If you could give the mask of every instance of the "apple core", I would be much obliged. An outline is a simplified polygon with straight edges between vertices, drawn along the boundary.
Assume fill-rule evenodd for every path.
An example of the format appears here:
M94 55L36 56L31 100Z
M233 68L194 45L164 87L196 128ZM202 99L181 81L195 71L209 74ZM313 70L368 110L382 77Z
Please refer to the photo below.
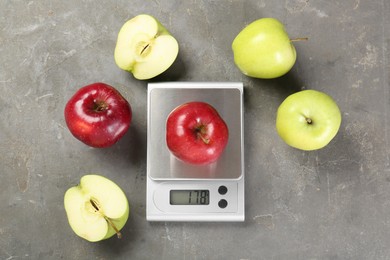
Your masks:
M139 52L141 56L146 56L150 53L151 49L151 45L148 43L144 42L140 42L139 45Z

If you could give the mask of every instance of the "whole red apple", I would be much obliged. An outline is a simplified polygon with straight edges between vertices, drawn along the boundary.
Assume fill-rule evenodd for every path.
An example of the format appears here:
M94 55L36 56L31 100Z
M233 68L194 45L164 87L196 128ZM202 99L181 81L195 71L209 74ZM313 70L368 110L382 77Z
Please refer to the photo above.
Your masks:
M172 154L182 161L192 164L208 164L217 161L220 156L223 152L228 142L228 127L215 108L209 104L204 102L190 102L181 105L174 109L168 116L166 126L166 139L167 145Z
M70 131L77 139L90 146L98 148L109 147L116 143L127 131L130 125L132 114L131 107L125 98L114 88L104 83L99 82L88 85L78 90L66 104L64 113L66 123Z

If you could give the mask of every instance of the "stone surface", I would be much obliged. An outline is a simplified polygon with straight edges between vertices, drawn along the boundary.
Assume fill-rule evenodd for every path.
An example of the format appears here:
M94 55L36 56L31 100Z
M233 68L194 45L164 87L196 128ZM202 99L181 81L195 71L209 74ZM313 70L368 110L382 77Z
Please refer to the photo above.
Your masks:
M390 161L389 157L390 119L390 70L389 59L390 3L385 0L310 1L306 0L218 1L193 0L189 1L89 1L35 1L0 1L0 259L387 259L390 254ZM146 81L139 81L116 66L113 56L117 33L126 20L140 13L148 13L159 19L180 42L180 55L172 69L152 81L243 81L245 88L246 221L242 223L148 223L145 218L146 166ZM123 231L123 240L112 239L99 243L90 243L77 237L69 227L63 206L63 195L70 186L77 184L81 176L87 173L100 173L121 184L131 204L131 216ZM79 87L101 80L116 87L132 105L134 116L130 130L118 144L108 149L91 149L77 141L67 130L63 115L64 104ZM274 126L277 107L287 95L302 89L314 89L326 92L334 98L342 110L343 122L339 133L327 148L312 152L303 152L288 147L278 137ZM296 43L298 58L292 72L276 80L261 80L245 77L234 65L231 47L232 40L245 25L261 17L276 17L284 23L291 37L309 37L309 41Z

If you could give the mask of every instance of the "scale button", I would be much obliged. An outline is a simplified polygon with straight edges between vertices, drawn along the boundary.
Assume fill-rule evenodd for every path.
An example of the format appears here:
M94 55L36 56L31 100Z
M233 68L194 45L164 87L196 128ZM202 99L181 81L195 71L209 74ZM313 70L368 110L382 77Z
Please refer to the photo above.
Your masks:
M226 208L228 204L228 203L225 199L221 199L218 203L218 206L221 208Z
M226 194L228 190L226 186L220 186L218 189L219 194L224 195Z

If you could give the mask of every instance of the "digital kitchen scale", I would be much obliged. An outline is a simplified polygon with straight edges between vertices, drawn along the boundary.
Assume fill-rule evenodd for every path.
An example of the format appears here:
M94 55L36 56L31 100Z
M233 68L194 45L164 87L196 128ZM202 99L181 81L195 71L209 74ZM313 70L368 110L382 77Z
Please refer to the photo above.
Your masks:
M147 203L146 216L148 221L244 221L245 217L244 204L244 168L243 113L243 83L195 83L173 82L175 83L148 83L147 165ZM192 165L179 160L171 154L166 145L166 121L169 114L173 109L180 105L192 101L200 101L208 103L215 108L227 124L229 131L228 143L221 157L214 163L206 165Z

